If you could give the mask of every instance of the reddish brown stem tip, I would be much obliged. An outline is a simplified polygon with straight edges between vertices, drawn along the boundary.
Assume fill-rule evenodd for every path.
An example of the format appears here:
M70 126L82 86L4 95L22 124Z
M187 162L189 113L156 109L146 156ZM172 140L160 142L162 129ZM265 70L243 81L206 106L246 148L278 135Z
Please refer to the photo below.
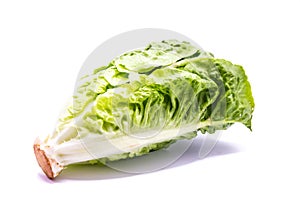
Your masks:
M35 155L38 163L40 167L41 167L43 171L49 179L53 179L54 177L54 176L49 159L47 157L42 149L40 149L40 144L36 142L35 141L34 147L33 145Z

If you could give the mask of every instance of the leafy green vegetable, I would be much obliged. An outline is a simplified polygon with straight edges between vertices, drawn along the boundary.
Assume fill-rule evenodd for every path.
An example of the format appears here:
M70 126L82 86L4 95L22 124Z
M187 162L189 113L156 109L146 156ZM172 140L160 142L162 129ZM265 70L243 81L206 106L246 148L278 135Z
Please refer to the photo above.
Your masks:
M251 130L251 122L254 103L249 82L243 68L228 61L214 58L211 54L193 46L189 43L175 40L168 40L160 42L153 42L143 49L139 49L124 53L113 60L106 66L95 69L94 73L81 79L82 84L77 88L73 98L73 104L69 106L61 117L55 131L44 140L36 142L35 147L36 154L41 153L48 161L48 167L44 165L39 155L37 157L39 163L49 178L57 176L63 168L71 164L85 162L94 163L96 159L101 162L112 161L146 154L153 151L165 148L180 139L191 139L197 135L197 131L213 133L217 130L225 130L234 123L238 122L243 124Z

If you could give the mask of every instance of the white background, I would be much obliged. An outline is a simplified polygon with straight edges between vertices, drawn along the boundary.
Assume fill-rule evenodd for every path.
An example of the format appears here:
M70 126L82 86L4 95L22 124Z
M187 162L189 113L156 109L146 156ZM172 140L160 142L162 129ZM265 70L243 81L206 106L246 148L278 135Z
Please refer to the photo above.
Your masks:
M108 199L255 199L299 199L299 180L300 176L299 151L299 74L300 31L299 26L300 13L297 1L164 1L160 0L142 1L16 1L0 1L0 78L1 166L1 185L0 199L14 199L18 196L28 199ZM133 29L149 27L170 29L188 36L217 57L224 58L243 65L251 82L256 105L253 122L253 133L241 126L234 126L223 134L217 146L206 159L197 160L196 154L197 144L174 166L156 172L134 176L120 173L106 168L92 167L68 171L55 181L50 181L45 178L35 160L32 148L33 141L38 135L51 132L61 109L72 93L77 74L86 57L102 42L119 33Z

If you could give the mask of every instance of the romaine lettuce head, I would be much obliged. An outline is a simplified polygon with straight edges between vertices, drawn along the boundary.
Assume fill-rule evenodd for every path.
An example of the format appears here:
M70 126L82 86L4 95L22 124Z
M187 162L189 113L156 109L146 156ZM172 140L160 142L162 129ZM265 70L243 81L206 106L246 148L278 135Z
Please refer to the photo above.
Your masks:
M243 68L228 61L214 58L211 54L188 43L175 40L168 40L159 42L152 42L147 47L127 52L117 57L105 66L95 69L93 73L83 77L73 97L73 102L61 117L55 131L46 138L35 143L35 150L43 155L48 161L48 170L43 165L38 157L38 160L48 177L52 178L58 175L63 168L71 164L85 162L95 162L95 160L102 162L117 160L142 155L166 147L180 139L190 139L196 136L198 131L212 133L218 130L224 130L236 122L242 123L251 130L251 121L254 108L254 103L249 82Z

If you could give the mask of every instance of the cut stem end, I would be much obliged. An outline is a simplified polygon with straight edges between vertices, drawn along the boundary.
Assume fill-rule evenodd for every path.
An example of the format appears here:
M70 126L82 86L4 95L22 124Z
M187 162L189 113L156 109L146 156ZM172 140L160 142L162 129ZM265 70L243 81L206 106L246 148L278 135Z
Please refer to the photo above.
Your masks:
M64 168L64 166L57 161L51 156L49 156L49 153L50 147L46 145L38 138L35 141L33 146L35 155L38 163L40 167L41 167L43 171L49 179L54 179Z
M49 179L53 179L54 178L54 174L51 166L50 161L47 157L44 151L40 149L40 144L36 141L33 146L35 155L38 163L40 167L41 167L43 171Z

